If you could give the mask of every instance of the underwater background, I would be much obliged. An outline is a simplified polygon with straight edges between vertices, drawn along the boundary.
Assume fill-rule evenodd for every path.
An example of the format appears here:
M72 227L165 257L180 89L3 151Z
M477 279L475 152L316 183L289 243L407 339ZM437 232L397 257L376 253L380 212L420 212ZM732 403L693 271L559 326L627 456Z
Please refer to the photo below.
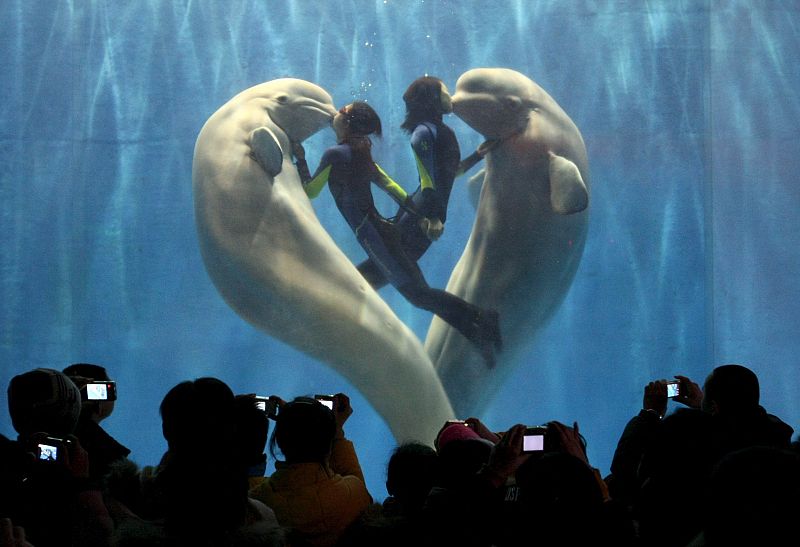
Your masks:
M131 458L143 465L157 463L165 447L157 407L169 388L186 379L216 375L238 392L280 395L349 392L355 411L345 430L355 442L372 496L385 498L385 464L395 443L384 422L358 392L330 368L254 329L226 305L205 272L197 244L191 182L192 147L205 120L234 94L259 82L290 76L314 81L331 93L337 107L358 98L369 101L383 117L384 137L373 149L377 161L409 190L416 186L416 171L406 137L398 128L405 114L401 94L421 74L437 75L453 90L458 76L474 66L510 67L530 77L555 98L581 130L588 150L592 182L590 229L582 261L565 302L480 418L497 431L516 423L577 422L588 443L590 461L605 474L624 423L641 408L642 390L647 381L685 373L700 384L714 366L735 361L751 367L761 379L762 405L794 427L800 428L800 294L800 189L796 180L800 161L800 8L795 0L336 0L4 0L0 5L0 379L4 390L11 376L36 367L62 368L73 362L102 363L118 383L119 401L104 427L132 450ZM430 285L443 288L466 240L474 214L464 185L455 184L445 235L421 260ZM364 255L326 192L313 204L318 216L355 263ZM431 317L387 287L379 293L420 338L424 338ZM451 115L464 155L481 142L480 136ZM326 129L305 143L311 166L334 136ZM5 407L0 412L0 433L15 437Z

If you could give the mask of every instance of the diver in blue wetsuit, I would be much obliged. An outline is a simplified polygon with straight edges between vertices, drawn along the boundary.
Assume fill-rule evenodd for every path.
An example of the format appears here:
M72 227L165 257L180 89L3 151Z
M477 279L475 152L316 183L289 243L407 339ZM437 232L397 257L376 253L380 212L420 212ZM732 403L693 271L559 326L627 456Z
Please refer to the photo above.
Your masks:
M379 270L382 276L415 306L434 313L453 326L477 347L490 367L494 366L494 352L501 348L498 314L494 311L481 309L443 290L431 288L414 260L407 255L397 227L382 217L375 208L370 185L376 183L404 208L411 217L420 218L411 199L371 158L369 134L381 135L381 122L376 112L366 103L357 101L342 108L333 120L333 127L337 136L338 144L326 150L313 177L309 173L302 144L294 143L293 148L297 167L307 194L312 198L316 197L327 183L337 206L371 261Z
M488 140L473 154L461 161L459 145L452 129L443 123L442 116L452 111L451 99L446 86L440 79L428 76L417 78L402 95L406 106L406 117L401 127L409 136L419 175L420 187L411 195L411 202L418 215L401 208L396 217L403 248L408 258L416 262L442 233L446 219L448 203L454 179L475 165L497 143ZM358 265L358 270L376 290L390 281L383 275L382 270L374 261L368 259Z

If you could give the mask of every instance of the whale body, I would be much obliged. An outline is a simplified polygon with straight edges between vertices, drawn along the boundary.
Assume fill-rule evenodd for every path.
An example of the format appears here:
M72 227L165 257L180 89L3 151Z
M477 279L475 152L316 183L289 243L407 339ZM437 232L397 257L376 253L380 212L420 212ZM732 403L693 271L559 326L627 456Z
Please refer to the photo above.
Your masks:
M497 68L481 68L468 71L458 79L452 100L454 113L487 139L500 139L500 143L486 155L476 216L468 242L450 277L446 290L480 307L499 311L504 350L497 354L497 366L490 371L470 344L444 321L434 316L428 332L425 345L458 415L466 416L480 413L522 355L531 348L536 334L549 320L565 297L577 270L587 235L589 195L589 175L586 149L578 128L556 102L540 87L527 77L513 70Z
M287 78L266 82L242 91L215 112L202 127L195 144L192 179L197 230L204 265L217 290L236 313L260 330L331 366L357 387L384 418L398 441L413 439L430 443L443 423L454 415L434 368L418 339L368 284L319 223L291 159L290 142L300 142L329 125L336 112L329 94L317 85L303 80Z

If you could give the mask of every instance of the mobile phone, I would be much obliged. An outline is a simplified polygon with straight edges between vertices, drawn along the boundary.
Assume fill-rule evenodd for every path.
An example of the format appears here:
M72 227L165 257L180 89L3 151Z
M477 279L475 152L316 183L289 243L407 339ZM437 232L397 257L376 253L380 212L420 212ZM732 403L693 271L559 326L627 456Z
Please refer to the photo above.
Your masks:
M680 395L680 382L676 380L677 381L670 381L666 383L667 391L667 397L672 398L676 397Z
M269 418L275 419L278 414L278 408L279 408L277 400L272 400L268 397L264 396L255 396L256 406L261 410L265 412Z
M335 395L323 395L317 394L313 398L328 408L333 411L334 409Z
M113 401L117 399L116 383L113 381L90 381L80 390L85 401Z
M64 457L67 445L71 442L69 440L55 437L47 437L37 444L36 449L36 458L41 461L54 462L61 461Z
M523 438L523 453L542 452L545 450L545 441L547 429L545 426L535 426L526 428Z

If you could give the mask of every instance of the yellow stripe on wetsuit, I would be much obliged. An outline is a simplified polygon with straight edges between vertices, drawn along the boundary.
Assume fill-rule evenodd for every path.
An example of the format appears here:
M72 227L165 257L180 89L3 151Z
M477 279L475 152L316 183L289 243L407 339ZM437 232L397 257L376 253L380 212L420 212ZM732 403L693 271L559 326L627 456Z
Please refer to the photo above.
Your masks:
M374 164L378 172L378 175L376 183L396 201L400 204L404 204L408 196L405 190L396 182L376 163ZM308 182L304 187L305 192L310 199L316 198L320 193L328 181L332 166L328 165Z
M379 175L377 183L396 201L400 204L404 204L408 196L405 190L396 182L376 163L374 163Z
M415 150L412 149L415 158L420 179L420 185L421 189L434 189L435 185L433 180L423 162L419 157Z
M307 195L310 199L316 198L320 193L328 181L332 166L328 165L308 182L308 183L304 185L304 189Z

